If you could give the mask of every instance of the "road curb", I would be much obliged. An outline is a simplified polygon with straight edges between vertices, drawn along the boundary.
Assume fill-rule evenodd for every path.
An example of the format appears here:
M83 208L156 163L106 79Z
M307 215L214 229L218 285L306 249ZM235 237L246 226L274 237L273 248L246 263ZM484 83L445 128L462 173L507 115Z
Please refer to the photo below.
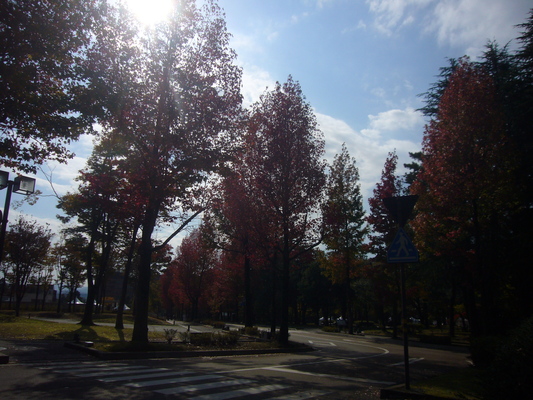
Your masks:
M230 356L241 355L255 355L266 354L289 353L298 353L314 351L315 349L309 347L287 348L280 348L256 350L252 349L234 350L207 350L185 351L159 351L137 352L106 352L97 350L82 343L64 342L65 347L77 350L103 360L116 360L139 359L166 358L181 358L204 357Z
M9 362L9 356L2 353L0 353L0 364L8 364Z

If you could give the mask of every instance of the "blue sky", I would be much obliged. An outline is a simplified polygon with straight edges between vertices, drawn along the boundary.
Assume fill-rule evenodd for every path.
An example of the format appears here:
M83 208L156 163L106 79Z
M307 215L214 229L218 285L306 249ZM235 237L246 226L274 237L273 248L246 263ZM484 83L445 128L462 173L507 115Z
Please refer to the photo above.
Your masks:
M277 81L284 82L290 74L301 84L304 95L315 111L326 141L326 156L330 161L345 142L350 153L357 160L365 204L380 176L388 152L396 150L399 156L399 172L403 172L403 163L409 162L408 151L419 151L426 121L416 109L423 105L419 94L425 92L436 79L440 67L446 66L448 57L479 56L488 40L494 40L503 45L520 35L516 25L526 21L528 11L533 5L532 0L218 0L225 12L228 30L233 36L231 44L238 54L238 63L243 67L243 93L246 106L255 101L268 85L271 89ZM61 194L76 187L73 180L91 150L91 137L84 137L72 147L78 156L67 165L50 165L56 190ZM11 222L19 211L49 223L56 232L60 224L54 219L57 212L54 197L44 197L34 206L25 206L11 212ZM140 15L147 17L149 12L155 12L154 18L162 18L165 0L142 1L150 8L141 8ZM47 196L53 192L42 174L38 174L38 188ZM128 0L135 9L137 0ZM14 194L12 201L20 200L20 196ZM511 49L516 48L516 42L510 42ZM4 193L0 193L0 200L2 205Z

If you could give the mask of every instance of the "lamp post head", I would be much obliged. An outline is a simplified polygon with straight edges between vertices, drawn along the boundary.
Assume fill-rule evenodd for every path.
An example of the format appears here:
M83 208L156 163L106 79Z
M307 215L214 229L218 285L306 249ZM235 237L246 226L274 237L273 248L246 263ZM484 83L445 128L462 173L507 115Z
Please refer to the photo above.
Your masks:
M9 173L5 171L0 171L0 191L8 186L8 183Z
M13 190L15 193L28 195L34 193L35 191L35 187L36 179L23 176L17 176L14 180L14 185Z

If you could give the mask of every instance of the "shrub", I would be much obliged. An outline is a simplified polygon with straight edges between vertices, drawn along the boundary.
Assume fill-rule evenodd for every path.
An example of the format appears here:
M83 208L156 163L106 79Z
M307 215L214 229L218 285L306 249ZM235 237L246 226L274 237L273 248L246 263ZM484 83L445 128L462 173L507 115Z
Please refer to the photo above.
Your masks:
M531 361L533 358L533 317L524 321L521 326L514 331L506 342L499 348L489 369L487 376L488 378L485 387L487 388L486 399L512 399L529 398L533 392L533 365Z
M260 336L260 332L258 328L258 327L253 326L255 327L247 327L241 328L241 333L245 335L252 336Z
M164 329L165 337L169 345L173 342L172 341L178 332L176 329Z
M214 347L223 347L232 346L236 344L239 338L239 334L236 332L215 332L195 333L191 334L187 332L181 334L183 342L189 343L196 346Z
M487 366L494 360L497 352L502 344L502 338L498 336L482 336L484 337L471 338L470 351L471 349L471 357L474 365L482 367Z
M446 345L450 345L451 343L451 337L447 336L429 335L422 334L424 335L419 335L420 342L432 344Z

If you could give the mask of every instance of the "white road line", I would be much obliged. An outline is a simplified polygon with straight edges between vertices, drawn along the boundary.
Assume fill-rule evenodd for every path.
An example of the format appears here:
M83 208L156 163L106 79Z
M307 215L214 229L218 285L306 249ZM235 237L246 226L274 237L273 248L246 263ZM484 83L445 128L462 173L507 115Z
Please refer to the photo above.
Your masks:
M159 372L159 373L155 370L150 371L146 371L146 373L133 375L127 375L116 377L106 378L102 378L98 381L105 382L117 382L131 380L138 380L155 378L160 377L164 377L180 375L181 373L179 372L167 370L167 372Z
M103 368L109 368L122 366L126 366L129 364L87 364L83 365L78 363L78 364L67 365L63 364L49 365L43 367L39 367L39 369L52 369L59 372L70 372L78 370L88 371L95 370L100 370ZM139 368L141 367L136 367Z
M410 358L409 360L409 364L410 364L424 360L424 358ZM390 367L395 366L399 366L404 365L404 361L400 362L387 365Z
M355 378L336 375L325 374L308 372L290 369L288 368L271 367L264 369L280 372L296 374L314 376L321 377L325 377L331 379L343 380L352 381L360 383L369 383L376 384L391 385L397 382L380 381L361 378Z
M309 343L318 346L329 346L336 347L336 344L332 343L334 342L330 342L322 341L314 342L310 340L308 340Z
M187 393L211 389L216 389L224 387L233 386L244 384L249 384L255 382L248 379L233 379L231 380L213 382L195 385L191 385L158 390L154 390L154 392L162 394L174 394Z
M278 397L267 399L270 400L302 400L309 399L326 395L331 393L332 392L318 391L309 391L311 392L307 392L301 393L303 392L294 393L289 395L285 395Z
M112 373L112 371L124 371L136 369L143 369L149 368L142 365L127 365L119 367L101 367L79 368L74 369L68 368L53 368L52 371L55 372L70 374L81 376L92 373L99 374L105 374Z
M173 384L193 381L196 380L202 380L206 378L199 379L195 376L187 376L185 377L173 378L163 379L149 380L147 381L133 382L125 384L125 386L136 387L145 387L156 386L166 384ZM195 373L190 371L180 371L182 372L177 372L173 375L181 376L190 374ZM222 378L218 375L206 375L209 376L213 376L218 379Z
M218 393L209 394L192 398L189 398L189 400L224 400L246 395L260 394L276 390L285 389L289 387L285 385L264 385L266 386L253 387L231 391Z
M168 368L160 368L156 369L147 367L138 366L137 368L127 368L108 370L101 370L97 372L85 373L81 373L76 371L74 374L75 376L84 377L99 377L104 376L104 377L121 375L133 373L141 373L155 371L168 371Z

